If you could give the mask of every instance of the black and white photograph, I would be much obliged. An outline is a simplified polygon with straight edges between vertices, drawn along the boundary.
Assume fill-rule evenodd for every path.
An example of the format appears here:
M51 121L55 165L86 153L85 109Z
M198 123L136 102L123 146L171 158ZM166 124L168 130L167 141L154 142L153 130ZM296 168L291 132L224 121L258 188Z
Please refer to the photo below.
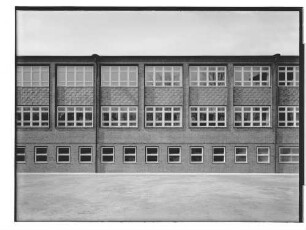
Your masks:
M15 10L16 27L15 80L15 158L15 222L251 222L296 223L303 222L303 204L304 164L303 129L304 53L302 43L303 23L303 7L251 7L245 8L205 7L27 7L17 6Z

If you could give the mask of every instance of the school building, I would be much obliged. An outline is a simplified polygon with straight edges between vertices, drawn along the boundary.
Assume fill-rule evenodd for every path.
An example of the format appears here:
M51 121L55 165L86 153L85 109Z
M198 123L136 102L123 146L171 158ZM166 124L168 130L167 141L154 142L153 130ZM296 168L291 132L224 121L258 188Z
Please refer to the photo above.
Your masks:
M156 172L251 173L297 173L299 169L299 131L299 57L276 55L270 56L98 56L16 56L16 147L15 156L17 172L87 172L98 173L129 172Z

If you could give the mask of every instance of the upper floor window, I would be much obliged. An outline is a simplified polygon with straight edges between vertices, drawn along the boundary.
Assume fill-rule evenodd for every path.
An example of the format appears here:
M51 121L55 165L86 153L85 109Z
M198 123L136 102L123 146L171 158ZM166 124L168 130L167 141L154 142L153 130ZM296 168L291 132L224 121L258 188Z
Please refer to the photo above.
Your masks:
M299 127L299 106L279 106L278 109L278 123L279 127Z
M58 106L57 113L57 123L58 127L92 127L93 125L93 107L91 106Z
M299 66L280 66L278 69L278 74L279 78L278 85L281 86L299 86Z
M49 85L49 67L47 66L17 66L17 86L26 87L48 87Z
M235 67L234 68L234 76L235 86L264 86L266 87L270 85L270 67L268 66L237 66Z
M145 121L146 127L181 127L182 125L182 107L180 106L173 107L165 106L147 106L145 109L146 116Z
M224 106L191 106L190 109L190 123L191 127L225 127L226 125L226 107Z
M20 127L48 127L49 125L49 107L47 106L18 106L17 109L17 126Z
M57 69L57 86L74 87L78 87L93 86L93 67L91 66L58 66Z
M235 126L242 127L270 127L270 107L268 106L236 106L234 107L235 115Z
M101 69L101 86L122 87L137 87L138 85L138 67L136 66L102 66Z
M137 107L135 106L102 106L101 109L101 126L104 127L137 127L137 113Z
M146 66L145 69L145 85L148 86L160 86L165 87L182 86L182 67L180 66Z
M225 86L226 84L226 67L222 66L190 66L189 68L190 82L190 86Z

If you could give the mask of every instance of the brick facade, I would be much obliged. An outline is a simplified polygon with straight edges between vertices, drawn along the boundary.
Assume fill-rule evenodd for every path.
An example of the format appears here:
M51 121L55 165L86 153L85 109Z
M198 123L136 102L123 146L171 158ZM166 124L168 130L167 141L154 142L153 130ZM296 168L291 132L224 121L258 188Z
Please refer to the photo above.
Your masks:
M16 91L17 100L17 104L20 105L49 105L49 88L47 87L17 87L17 93Z
M138 105L138 88L132 87L101 87L100 90L100 97L101 105Z
M299 105L299 88L297 87L279 87L278 90L279 98L278 105Z
M272 103L272 91L270 87L234 87L234 105L242 105L244 106L249 105L271 105Z
M174 88L166 87L145 87L145 105L183 105L183 88L181 87L172 87Z
M227 105L227 88L223 87L217 88L219 87L190 87L189 100L189 104L192 105Z
M57 87L57 105L93 105L93 96L94 96L92 87Z

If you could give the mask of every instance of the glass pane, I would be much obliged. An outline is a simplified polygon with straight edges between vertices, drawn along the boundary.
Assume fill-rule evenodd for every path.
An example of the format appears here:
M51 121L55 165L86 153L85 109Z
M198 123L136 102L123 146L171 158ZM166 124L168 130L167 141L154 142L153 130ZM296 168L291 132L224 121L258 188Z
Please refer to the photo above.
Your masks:
M214 156L213 159L214 162L224 162L224 156Z
M80 157L80 161L83 162L91 162L91 155L85 155L84 157L84 155Z
M136 160L135 156L125 156L125 162L135 162Z
M191 161L194 162L202 162L202 156L191 156Z
M158 160L157 156L147 156L147 162L157 162Z
M180 148L169 148L169 154L179 154L180 152Z
M65 153L69 153L69 148L58 148L58 153L62 154Z
M81 148L80 150L82 154L84 154L89 153L87 154L91 153L91 150L93 149L89 148Z
M148 154L156 154L158 150L158 148L148 148L146 149Z
M191 148L191 153L194 154L202 154L202 148Z
M47 162L47 155L40 155L36 156L36 161L39 162Z
M223 154L224 152L224 148L213 148L214 155L215 154Z
M169 156L169 162L179 162L180 160L180 156Z
M69 162L70 157L67 155L59 155L58 157L58 161L61 162Z
M105 162L113 162L113 158L114 160L113 156L104 156L106 155L102 156L102 161Z
M136 153L136 149L134 148L124 148L125 154L132 154Z

